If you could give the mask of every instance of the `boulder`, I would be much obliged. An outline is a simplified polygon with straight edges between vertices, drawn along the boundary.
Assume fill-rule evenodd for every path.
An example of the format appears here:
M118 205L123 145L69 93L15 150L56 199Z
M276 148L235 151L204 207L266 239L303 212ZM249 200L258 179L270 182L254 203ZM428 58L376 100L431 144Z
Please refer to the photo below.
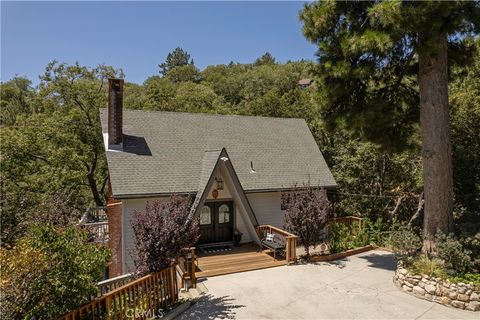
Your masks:
M403 284L402 289L407 291L410 292L412 291L412 287L411 287L404 285Z
M465 307L465 303L457 300L455 300L451 302L451 305L457 308L464 309Z
M470 300L473 301L480 301L480 297L478 293L474 292L470 295Z
M429 294L435 294L436 288L434 285L429 284L425 286L425 291Z
M462 302L466 302L470 301L470 297L468 295L464 294L458 294L457 296L457 300L464 301Z
M418 286L414 286L412 290L414 294L421 295L423 296L425 294L425 290L422 288Z
M444 296L442 297L438 300L441 304L446 305L450 305L452 300L447 297Z
M455 300L457 297L457 293L454 291L450 291L448 295L448 296L450 299Z
M397 272L402 275L406 275L408 272L407 270L403 268L399 268Z
M472 311L480 311L480 302L476 301L472 301L466 305L466 309Z

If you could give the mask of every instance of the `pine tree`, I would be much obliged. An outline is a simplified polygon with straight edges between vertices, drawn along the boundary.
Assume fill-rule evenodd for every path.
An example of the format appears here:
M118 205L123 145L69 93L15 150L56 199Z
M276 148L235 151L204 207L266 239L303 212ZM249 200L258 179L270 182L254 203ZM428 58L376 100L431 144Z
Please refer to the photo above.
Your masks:
M165 62L159 65L161 75L166 76L170 70L171 70L176 67L190 65L194 65L194 62L189 53L179 47L178 47L168 54L166 59Z
M331 128L341 125L350 128L364 138L375 141L388 148L400 149L414 143L418 125L420 123L424 177L425 213L424 217L425 249L431 248L434 235L437 231L448 232L453 229L453 188L448 96L448 52L451 60L467 62L466 55L469 51L465 39L478 33L480 26L480 2L431 1L419 2L402 1L348 2L322 1L317 3L306 4L300 15L305 37L319 46L318 58L317 79L320 85L322 113Z

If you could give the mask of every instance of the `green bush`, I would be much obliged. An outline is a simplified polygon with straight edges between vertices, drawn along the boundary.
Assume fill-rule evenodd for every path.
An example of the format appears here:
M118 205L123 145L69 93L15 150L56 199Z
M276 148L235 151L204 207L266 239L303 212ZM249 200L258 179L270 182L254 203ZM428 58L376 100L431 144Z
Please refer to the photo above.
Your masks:
M391 233L391 242L392 248L397 258L404 260L408 263L413 258L418 254L422 246L421 237L416 233L412 230L408 228L403 228L397 231Z
M435 258L431 259L426 256L422 255L413 260L410 268L413 273L418 274L425 274L429 276L436 277L444 277L445 275L444 268L444 264L442 260Z
M460 241L456 240L453 235L447 235L440 233L438 233L435 240L437 249L437 257L444 261L446 269L451 273L456 274L460 273L461 274L465 273L471 270L472 266L472 262L470 257L471 251L465 249Z
M5 319L55 319L88 301L90 296L96 293L96 284L101 278L109 256L108 249L95 243L87 242L88 234L74 226L70 226L63 228L55 228L49 225L37 225L30 228L29 232L17 241L15 247L9 249L5 248L0 248L0 257L2 278L0 284L1 297L0 297L1 313Z
M475 286L476 290L480 290L480 274L478 273L467 273L453 277L449 277L448 279L452 282L459 283L457 282L467 283L471 283Z
M383 228L386 226L383 222L381 218L379 218L374 222L367 218L364 218L361 224L355 223L349 227L341 223L331 223L329 231L329 238L330 248L332 252L339 252L351 249L365 246L370 244L383 245Z
M330 250L333 253L341 252L355 247L354 240L349 228L345 225L341 223L332 223L329 227L329 235L328 233Z

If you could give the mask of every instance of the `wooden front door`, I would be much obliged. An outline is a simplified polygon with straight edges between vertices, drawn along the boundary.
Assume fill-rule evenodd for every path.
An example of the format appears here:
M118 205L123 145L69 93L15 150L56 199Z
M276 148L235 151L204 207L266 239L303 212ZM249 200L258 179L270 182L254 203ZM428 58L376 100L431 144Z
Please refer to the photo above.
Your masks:
M204 204L200 211L200 235L199 244L204 244L220 242L229 242L233 240L233 217L234 219L233 205L233 201L224 201L220 202L208 202Z

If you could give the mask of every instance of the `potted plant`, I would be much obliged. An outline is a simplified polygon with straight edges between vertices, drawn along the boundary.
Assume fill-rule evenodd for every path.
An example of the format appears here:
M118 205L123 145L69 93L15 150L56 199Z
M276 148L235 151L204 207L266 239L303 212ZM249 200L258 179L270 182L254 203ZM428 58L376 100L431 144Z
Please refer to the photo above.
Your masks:
M237 229L235 229L234 232L234 242L237 247L238 245L239 247L240 243L243 233L241 232Z

